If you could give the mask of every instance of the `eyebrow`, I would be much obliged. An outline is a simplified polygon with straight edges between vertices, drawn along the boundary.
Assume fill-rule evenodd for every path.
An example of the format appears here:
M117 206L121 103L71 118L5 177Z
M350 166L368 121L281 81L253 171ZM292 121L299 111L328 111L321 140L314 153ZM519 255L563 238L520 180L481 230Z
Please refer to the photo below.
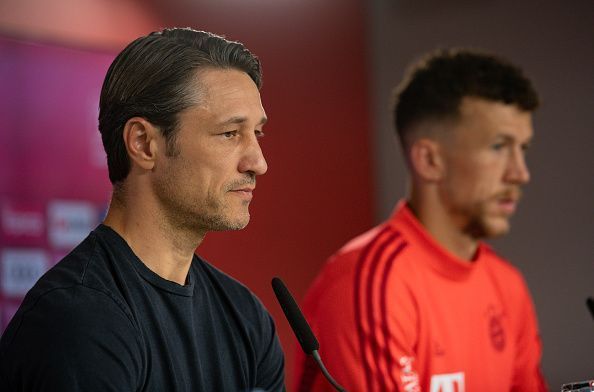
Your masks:
M234 116L225 121L222 122L221 125L234 124L239 124L243 123L247 121L247 117L243 116ZM268 117L262 117L258 123L257 125L263 125L268 121Z
M500 133L495 136L498 138L500 138L506 141L507 142L515 142L519 140L513 135L512 135L505 133ZM530 136L527 140L523 141L523 143L529 143L532 141L533 137L534 136Z

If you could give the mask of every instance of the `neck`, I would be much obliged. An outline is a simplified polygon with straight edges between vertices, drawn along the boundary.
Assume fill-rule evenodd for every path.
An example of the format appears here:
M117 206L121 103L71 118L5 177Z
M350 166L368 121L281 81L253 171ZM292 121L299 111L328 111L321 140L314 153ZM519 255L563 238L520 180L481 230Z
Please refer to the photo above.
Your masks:
M184 285L186 281L195 250L203 240L205 233L195 233L175 227L165 217L158 213L158 209L150 208L150 203L143 202L146 198L138 197L134 198L134 202L130 202L131 198L129 194L122 201L112 198L107 215L103 223L118 233L127 243L139 259L150 269L162 278Z
M414 191L414 186L409 198L409 205L413 213L419 221L437 242L451 253L463 260L470 262L475 256L479 243L478 239L473 237L466 233L460 228L460 224L453 219L438 200L436 196L423 192Z

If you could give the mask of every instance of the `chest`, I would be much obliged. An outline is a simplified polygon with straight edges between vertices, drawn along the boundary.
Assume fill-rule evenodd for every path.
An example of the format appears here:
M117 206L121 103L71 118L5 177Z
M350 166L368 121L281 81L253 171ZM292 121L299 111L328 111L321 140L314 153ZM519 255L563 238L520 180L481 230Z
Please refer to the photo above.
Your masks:
M243 390L254 381L256 370L253 366L255 354L249 333L242 324L235 310L211 295L183 297L160 293L152 294L138 299L134 305L139 327L141 331L144 357L144 373L142 382L145 391L169 390L184 391L207 390Z
M508 390L514 363L516 323L506 301L506 295L499 284L487 276L479 275L464 281L433 281L429 279L422 284L423 295L418 296L419 333L417 343L417 350L421 374L426 375L425 385L436 385L437 390Z

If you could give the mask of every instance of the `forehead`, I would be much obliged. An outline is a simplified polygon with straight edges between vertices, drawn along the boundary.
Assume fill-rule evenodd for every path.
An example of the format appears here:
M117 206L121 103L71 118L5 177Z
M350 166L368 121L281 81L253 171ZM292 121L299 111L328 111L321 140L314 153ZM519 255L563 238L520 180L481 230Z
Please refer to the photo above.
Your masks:
M525 111L521 109L517 106L479 98L467 97L460 102L459 115L456 125L458 136L469 137L469 138L478 137L490 138L500 136L508 137L521 142L531 139L533 132L531 112Z
M238 116L246 116L250 115L265 116L260 97L260 92L254 82L247 73L234 69L206 68L198 71L194 76L192 89L193 88L195 92L195 100L196 104L193 108L210 114L216 116L222 116L227 117L232 114Z

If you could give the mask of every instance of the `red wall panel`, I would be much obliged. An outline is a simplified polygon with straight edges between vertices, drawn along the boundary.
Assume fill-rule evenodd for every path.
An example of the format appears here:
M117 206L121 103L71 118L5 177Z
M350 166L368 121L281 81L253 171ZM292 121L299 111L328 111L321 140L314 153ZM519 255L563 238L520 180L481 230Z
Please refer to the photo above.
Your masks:
M269 165L269 172L259 179L251 209L252 221L244 231L208 234L198 251L215 265L239 279L256 292L274 316L287 357L287 371L290 385L294 339L270 288L270 278L281 276L299 300L325 259L350 237L372 225L372 186L370 154L370 126L368 112L367 57L363 4L356 0L317 2L311 1L241 2L227 0L198 5L171 6L163 15L163 25L186 25L219 33L242 41L262 59L264 70L263 102L269 118L262 146ZM65 245L89 226L93 211L98 222L108 201L110 188L104 163L96 121L99 92L104 73L118 48L108 52L65 48L58 45L30 44L2 38L0 45L0 194L2 222L14 216L42 232L24 239L3 223L0 241L0 249L28 246L44 250L48 266L66 252ZM5 319L11 314L18 299L4 295L2 304ZM21 273L34 275L36 266L31 265ZM52 211L64 213L66 217L60 221ZM48 234L58 229L60 241Z

